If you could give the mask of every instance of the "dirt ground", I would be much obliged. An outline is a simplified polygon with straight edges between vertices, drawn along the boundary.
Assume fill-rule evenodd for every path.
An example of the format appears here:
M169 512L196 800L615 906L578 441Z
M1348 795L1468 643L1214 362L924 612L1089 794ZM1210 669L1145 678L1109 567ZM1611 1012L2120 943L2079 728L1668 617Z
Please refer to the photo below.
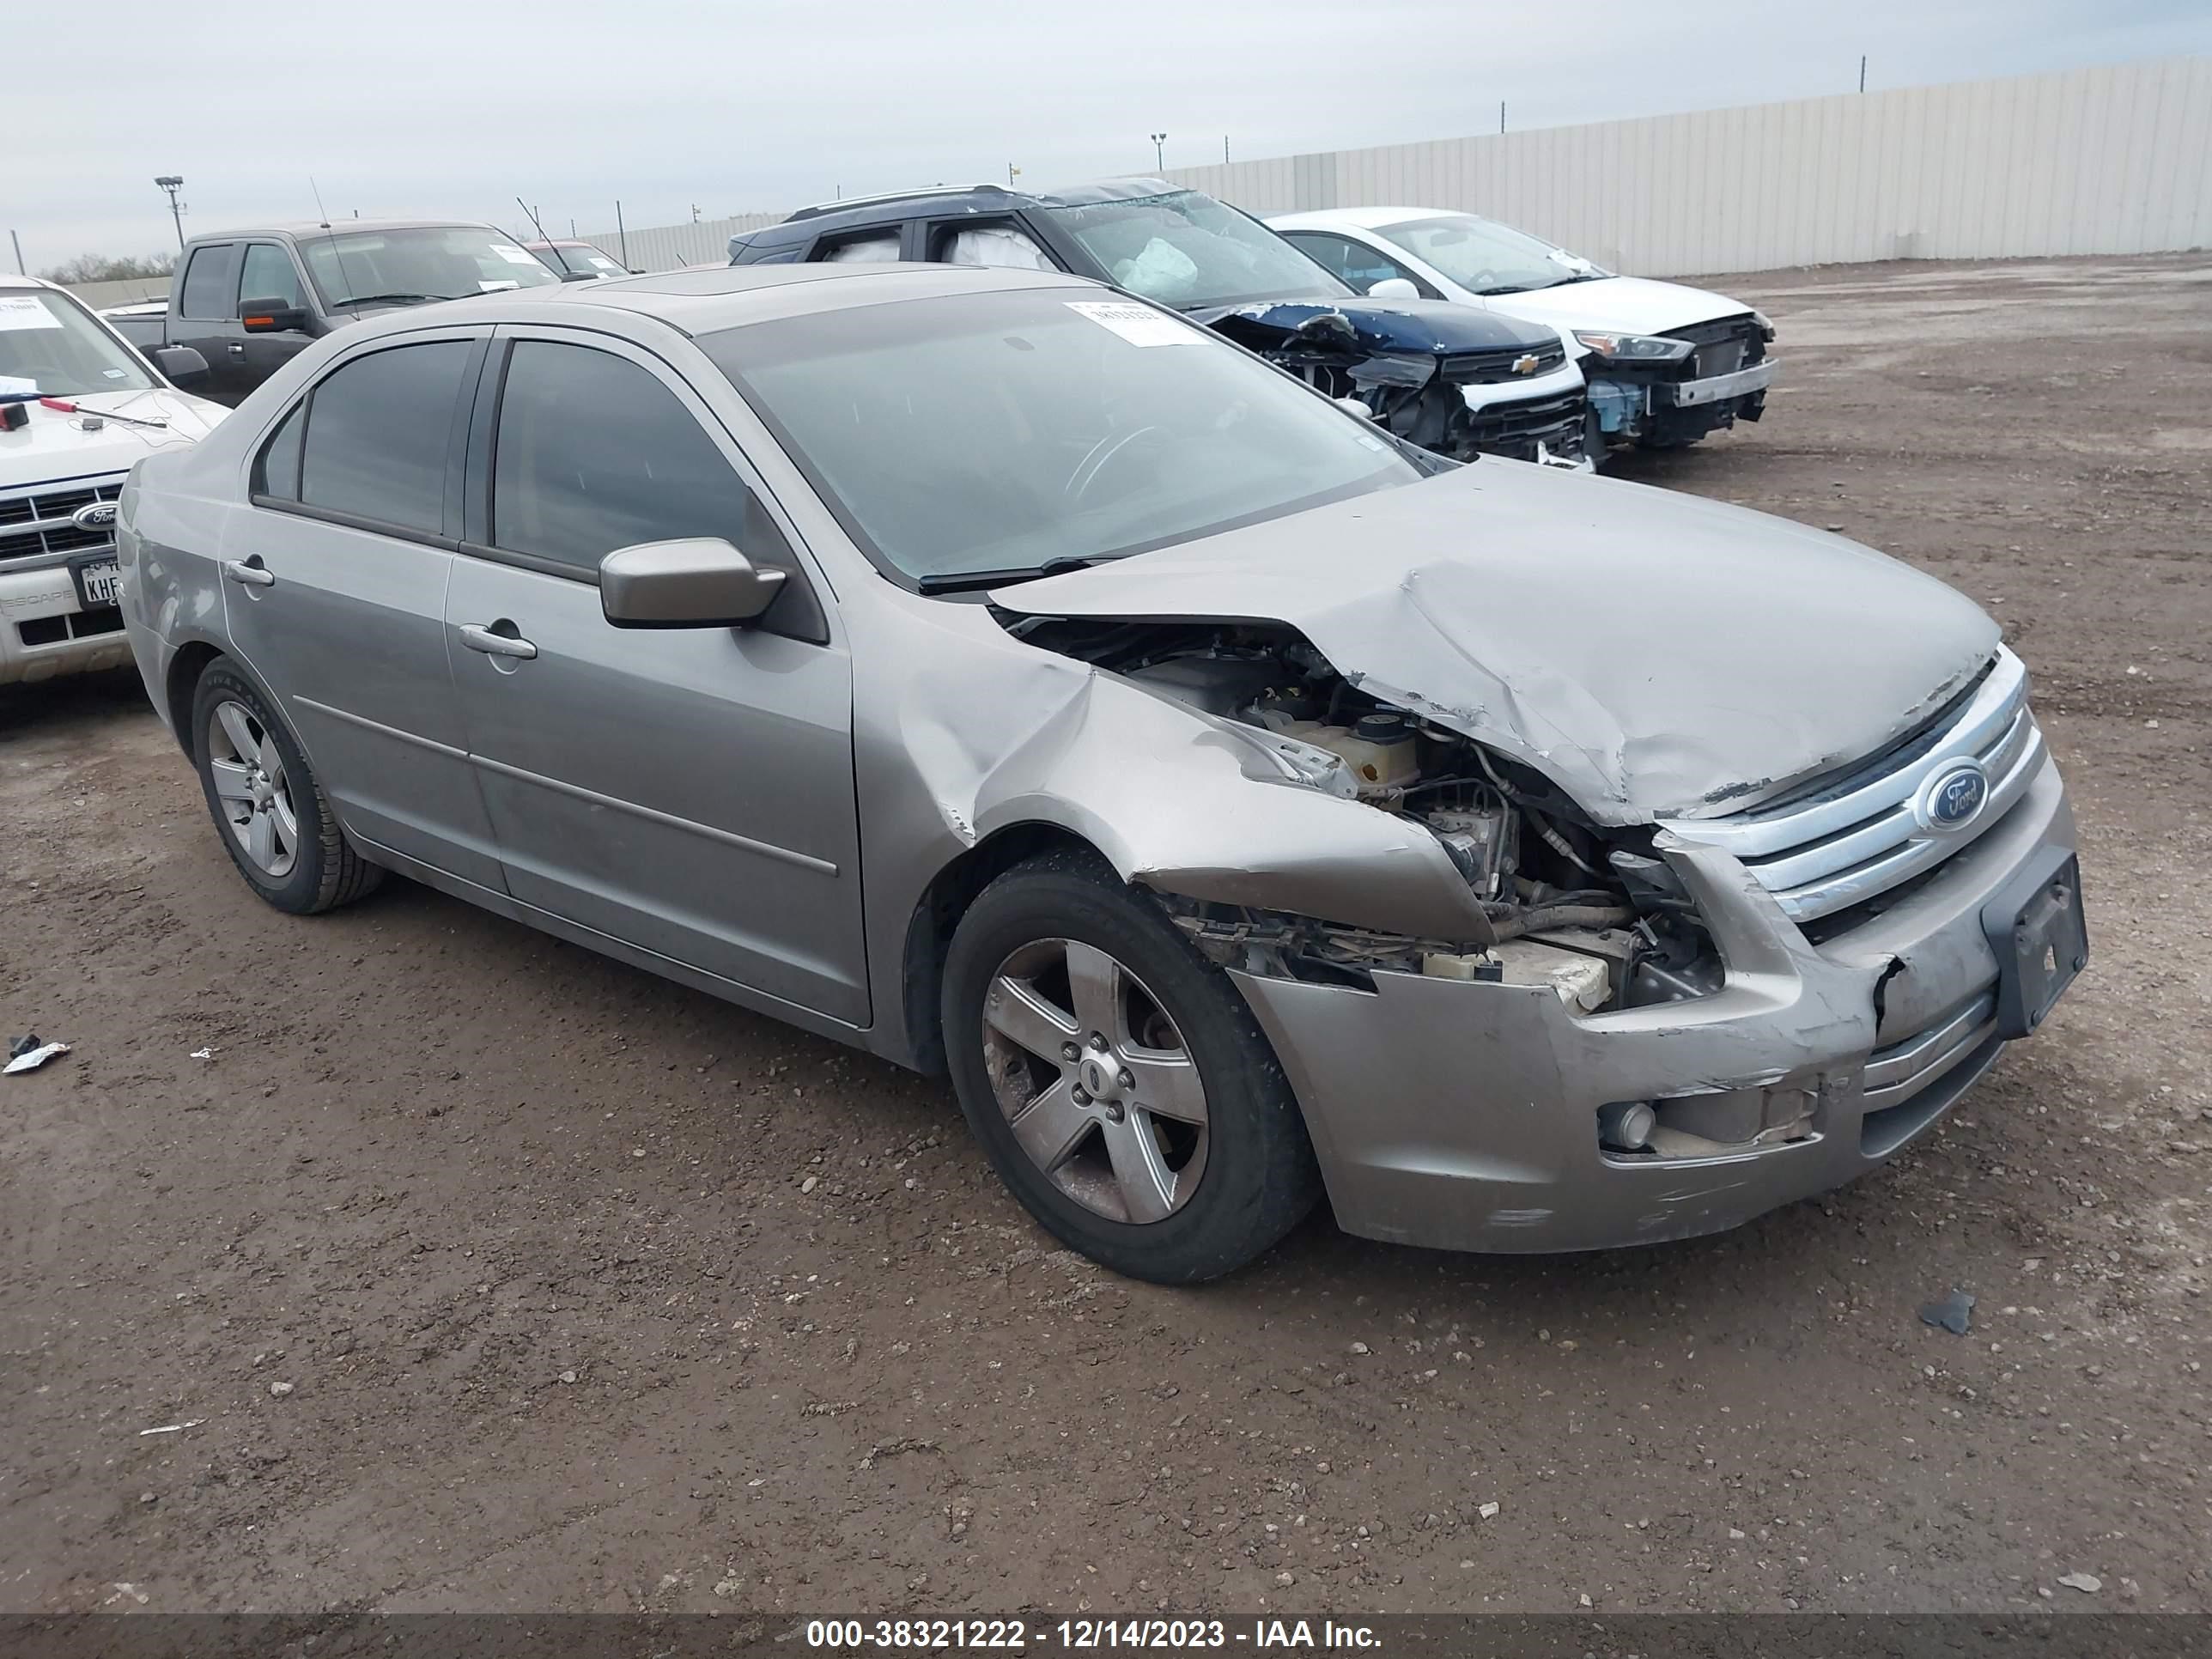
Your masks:
M228 867L190 774L128 678L0 694L0 1028L76 1045L42 1073L0 1081L0 1609L775 1609L811 1613L1337 1610L2212 1608L2206 1249L2212 1245L2212 1039L2207 1039L2212 730L2212 258L1840 269L1727 281L1777 319L1786 369L1766 422L1626 471L1842 531L1952 580L1992 609L2027 659L2081 822L2094 961L2057 1017L1916 1149L1859 1185L1711 1241L1577 1258L1482 1260L1362 1243L1318 1218L1253 1272L1188 1293L1123 1282L1052 1246L996 1185L946 1090L399 882L352 910L301 922L257 904ZM1969 1336L1929 1328L1915 1312L1956 1285L1979 1297Z

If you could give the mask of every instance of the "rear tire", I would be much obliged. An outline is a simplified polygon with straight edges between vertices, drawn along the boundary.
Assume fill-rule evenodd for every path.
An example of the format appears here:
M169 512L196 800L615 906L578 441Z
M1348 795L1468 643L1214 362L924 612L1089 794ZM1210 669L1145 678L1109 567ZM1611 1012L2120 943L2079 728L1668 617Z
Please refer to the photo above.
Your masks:
M347 840L298 744L253 684L220 659L209 666L194 688L191 706L192 753L209 808L223 846L248 885L265 902L292 915L313 915L354 901L374 889L385 872L360 856Z
M1275 1055L1233 984L1194 951L1153 902L1130 890L1094 858L1064 851L1045 854L1000 876L963 916L947 956L941 1006L946 1054L963 1114L1009 1189L1051 1233L1089 1257L1127 1276L1166 1284L1194 1283L1234 1271L1273 1246L1310 1212L1321 1195L1320 1176L1299 1109Z

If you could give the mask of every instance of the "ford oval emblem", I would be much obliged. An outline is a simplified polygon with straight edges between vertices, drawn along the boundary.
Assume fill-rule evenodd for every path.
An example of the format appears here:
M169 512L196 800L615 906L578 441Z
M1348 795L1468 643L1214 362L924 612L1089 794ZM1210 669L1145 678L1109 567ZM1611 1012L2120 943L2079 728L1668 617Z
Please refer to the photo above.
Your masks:
M1989 795L1988 776L1978 762L1966 760L1939 769L1923 788L1916 802L1915 816L1927 829L1955 832L1974 821L1986 805Z
M71 515L71 521L77 527L88 530L106 529L116 524L118 511L117 503L110 501L96 501L76 508Z

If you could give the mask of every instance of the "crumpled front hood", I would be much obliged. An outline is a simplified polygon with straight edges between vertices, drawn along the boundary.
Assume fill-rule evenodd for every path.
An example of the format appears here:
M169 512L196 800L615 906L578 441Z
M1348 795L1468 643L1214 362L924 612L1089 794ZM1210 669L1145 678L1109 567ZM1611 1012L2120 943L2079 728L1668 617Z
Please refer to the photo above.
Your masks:
M1584 329L1656 334L1750 312L1751 307L1723 295L1675 283L1635 277L1614 276L1493 296L1487 301L1495 310L1566 330Z
M1775 517L1650 487L1487 459L1440 477L1089 569L995 590L993 602L1016 613L1081 617L1282 623L1301 632L1346 678L1380 700L1412 710L1538 769L1603 824L1737 811L1804 778L1872 752L1923 722L1984 667L1997 647L2000 630L1976 605L1941 582L1856 544Z
M1476 308L1443 301L1316 297L1193 308L1185 314L1252 349L1270 353L1287 347L1298 327L1315 317L1334 312L1346 318L1361 349L1370 354L1434 355L1554 344L1559 337L1556 329Z
M70 399L88 412L101 411L167 421L164 428L140 427L108 420L94 431L82 429L82 416L63 413L31 400L26 426L0 433L0 490L20 489L80 477L125 471L147 455L197 442L230 411L222 405L167 387L129 392L88 392Z

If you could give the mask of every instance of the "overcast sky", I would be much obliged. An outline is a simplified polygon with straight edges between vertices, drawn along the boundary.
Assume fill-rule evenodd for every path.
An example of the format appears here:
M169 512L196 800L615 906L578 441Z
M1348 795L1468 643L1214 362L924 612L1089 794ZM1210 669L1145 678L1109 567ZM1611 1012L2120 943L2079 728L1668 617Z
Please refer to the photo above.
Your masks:
M519 192L558 234L611 228L617 198L632 227L787 207L820 198L940 181L1003 180L1011 161L1038 187L1152 167L1151 131L1166 131L1169 166L1219 160L1224 134L1239 158L1494 131L1501 97L1516 129L1850 91L1864 52L1873 89L2212 50L2212 5L2194 0L1584 0L1570 7L1403 0L1128 0L1070 5L1047 0L394 0L324 8L243 0L48 0L0 9L0 62L11 64L0 154L0 229L15 228L33 270L84 252L142 253L174 246L158 173L185 175L185 234L315 216L311 175L332 216L424 215L516 223Z

